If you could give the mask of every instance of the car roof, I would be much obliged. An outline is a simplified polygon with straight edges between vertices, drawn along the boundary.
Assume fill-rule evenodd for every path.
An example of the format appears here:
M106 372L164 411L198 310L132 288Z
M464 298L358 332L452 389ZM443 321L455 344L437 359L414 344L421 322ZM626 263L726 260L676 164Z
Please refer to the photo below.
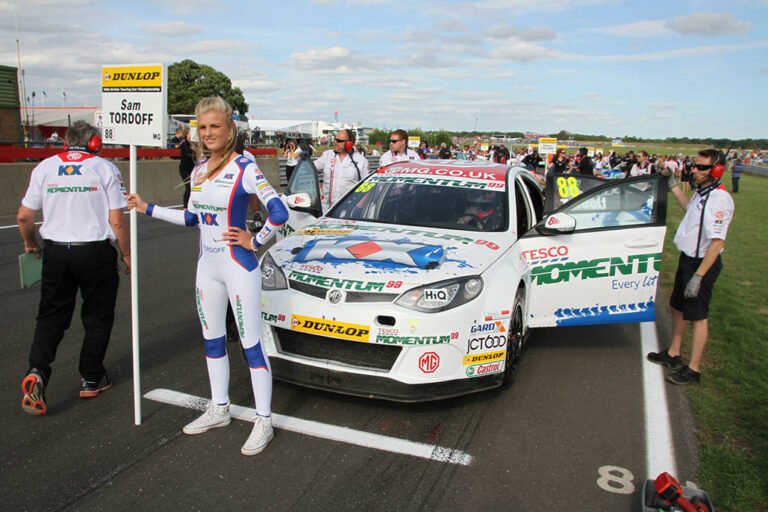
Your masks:
M390 174L418 176L430 176L462 178L479 178L494 181L506 181L508 171L513 170L516 174L520 169L501 164L483 161L455 160L411 160L398 162L379 168L375 173L380 174Z

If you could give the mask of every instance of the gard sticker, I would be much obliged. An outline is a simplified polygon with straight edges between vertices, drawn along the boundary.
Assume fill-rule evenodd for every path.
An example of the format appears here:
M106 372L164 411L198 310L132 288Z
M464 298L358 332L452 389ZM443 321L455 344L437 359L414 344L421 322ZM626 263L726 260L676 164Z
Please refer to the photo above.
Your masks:
M506 350L500 350L498 351L476 354L467 355L462 357L462 362L464 366L499 361L505 358Z
M504 360L496 362L488 363L470 366L466 369L466 375L471 378L476 377L503 372L505 367L505 362Z
M543 285L567 282L578 279L583 280L612 277L619 275L632 275L660 271L661 263L661 253L652 253L648 254L632 255L626 258L616 257L599 258L588 260L559 262L532 267L531 274L532 280L535 285Z
M439 336L405 336L383 335L377 335L375 342L380 344L399 345L429 345L450 343L451 339L451 335Z
M335 338L361 342L369 342L370 327L365 325L354 324L338 322L333 320L315 318L297 315L293 314L291 322L291 329L293 330Z
M492 321L478 324L473 324L470 328L470 334L485 333L506 333L506 328L504 327L504 323L500 320L496 320Z

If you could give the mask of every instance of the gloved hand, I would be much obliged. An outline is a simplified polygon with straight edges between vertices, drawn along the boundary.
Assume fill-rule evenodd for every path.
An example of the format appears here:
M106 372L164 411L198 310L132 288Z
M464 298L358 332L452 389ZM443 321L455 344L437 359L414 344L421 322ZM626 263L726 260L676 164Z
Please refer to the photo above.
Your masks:
M694 274L688 282L684 291L684 297L687 299L692 299L696 298L699 293L701 285L702 275Z
M670 190L679 185L679 181L673 172L668 168L664 167L659 171L663 176L667 177L669 191Z

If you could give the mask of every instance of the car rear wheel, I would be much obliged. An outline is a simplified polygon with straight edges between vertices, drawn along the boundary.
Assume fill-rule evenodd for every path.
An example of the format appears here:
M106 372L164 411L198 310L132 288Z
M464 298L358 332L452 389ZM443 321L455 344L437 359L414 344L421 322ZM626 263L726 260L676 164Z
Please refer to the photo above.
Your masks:
M516 294L508 331L507 351L505 363L504 378L504 385L511 385L514 381L519 369L520 360L522 356L524 336L523 314L525 301L525 293L523 288L519 288Z

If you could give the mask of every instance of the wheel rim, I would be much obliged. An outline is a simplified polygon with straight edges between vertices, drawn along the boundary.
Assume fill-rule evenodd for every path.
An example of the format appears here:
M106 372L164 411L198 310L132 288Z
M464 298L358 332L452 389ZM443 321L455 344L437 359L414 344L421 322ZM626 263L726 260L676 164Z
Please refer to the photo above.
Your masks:
M522 345L522 306L518 303L515 308L510 324L509 337L507 347L506 372L509 377L514 377L518 369Z

